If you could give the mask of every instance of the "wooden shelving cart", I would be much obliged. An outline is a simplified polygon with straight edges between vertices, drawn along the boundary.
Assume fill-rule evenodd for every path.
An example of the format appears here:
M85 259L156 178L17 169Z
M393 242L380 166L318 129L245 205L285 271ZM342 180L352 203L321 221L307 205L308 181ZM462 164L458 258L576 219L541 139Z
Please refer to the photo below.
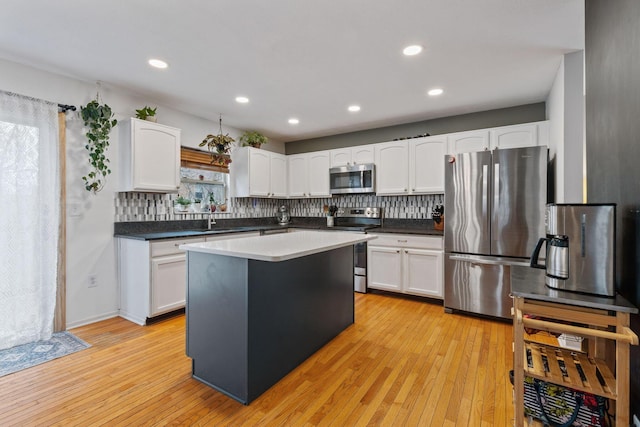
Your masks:
M638 345L638 337L629 327L630 314L639 312L636 308L621 297L607 298L588 296L549 289L544 284L544 271L522 267L512 269L512 294L514 298L513 322L514 326L514 386L515 426L525 425L523 380L525 376L531 377L607 398L610 403L610 412L615 412L615 426L629 426L629 345ZM525 328L579 336L587 339L586 351L570 350L548 343L539 342L525 333ZM566 371L561 370L561 361ZM527 351L531 353L527 362Z

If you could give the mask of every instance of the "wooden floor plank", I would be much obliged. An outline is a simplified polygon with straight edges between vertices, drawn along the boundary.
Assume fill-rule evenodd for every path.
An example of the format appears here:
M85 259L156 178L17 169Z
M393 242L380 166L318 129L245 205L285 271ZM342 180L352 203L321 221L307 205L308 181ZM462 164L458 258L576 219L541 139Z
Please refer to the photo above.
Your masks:
M370 293L355 295L357 322L346 330L249 405L243 405L191 378L191 362L185 353L185 318L181 314L143 328L118 317L71 330L91 345L89 349L19 372L0 378L0 426L150 426L166 425L185 426L380 426L472 426L479 425L508 426L513 418L512 389L506 376L512 364L512 327L506 323L458 314L445 314L441 303Z

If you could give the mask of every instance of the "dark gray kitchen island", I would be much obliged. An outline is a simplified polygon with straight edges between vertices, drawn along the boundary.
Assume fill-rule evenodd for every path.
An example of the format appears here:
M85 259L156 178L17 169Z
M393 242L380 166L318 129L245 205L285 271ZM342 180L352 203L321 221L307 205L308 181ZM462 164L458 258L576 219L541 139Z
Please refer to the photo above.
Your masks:
M354 322L353 263L353 244L375 238L369 235L337 232L297 231L297 232L184 245L180 248L187 250L186 351L192 362L193 377L244 404L252 401Z

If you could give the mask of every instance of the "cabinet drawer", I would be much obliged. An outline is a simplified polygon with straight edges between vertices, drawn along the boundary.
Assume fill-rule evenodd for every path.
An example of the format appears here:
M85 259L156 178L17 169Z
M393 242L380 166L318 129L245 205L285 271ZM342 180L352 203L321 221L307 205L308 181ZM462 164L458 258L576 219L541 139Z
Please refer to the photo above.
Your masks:
M204 242L206 238L202 237L196 238L180 238L158 241L153 241L151 244L151 257L156 257L174 254L184 253L184 251L180 250L179 246L184 244Z
M385 233L369 233L378 237L368 244L375 246L406 247L428 249L443 250L443 238L439 236L432 236L412 235Z

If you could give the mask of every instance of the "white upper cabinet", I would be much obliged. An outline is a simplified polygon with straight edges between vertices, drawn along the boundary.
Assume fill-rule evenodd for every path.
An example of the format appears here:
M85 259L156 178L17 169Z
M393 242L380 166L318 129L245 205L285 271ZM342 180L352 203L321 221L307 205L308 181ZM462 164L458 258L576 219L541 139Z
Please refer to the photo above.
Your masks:
M330 155L329 151L320 151L318 152L312 152L308 154L307 165L308 175L307 179L308 189L308 195L311 197L329 197L330 195L329 168L330 170Z
M374 163L375 157L373 144L364 145L339 149L330 150L331 160L331 167L349 166L357 164L365 164Z
M444 159L447 149L447 137L443 136L426 137L380 144L376 144L376 194L381 195L394 195L440 193L444 192Z
M491 149L500 149L515 148L542 145L548 145L548 121L526 124L501 127L490 129Z
M289 197L295 198L308 197L330 197L329 185L330 151L320 151L307 153L287 156L289 172Z
M287 194L287 163L285 155L251 147L241 147L235 149L232 155L232 162L230 165L230 176L232 184L232 190L235 197L279 197L284 198Z
M307 190L307 155L303 154L298 154L296 155L291 155L287 156L289 180L289 196L295 198L308 197Z
M444 193L444 157L447 152L447 138L444 136L436 136L412 139L409 142L409 170L410 194Z
M406 140L376 144L375 147L376 169L376 193L379 195L396 195L407 194L409 187L408 158L409 146Z
M179 129L147 121L132 118L128 121L121 121L121 131L120 135L121 145L119 152L120 162L120 191L178 192L180 181L180 139L181 133Z
M489 140L490 134L489 130L478 130L474 131L459 132L447 135L448 143L448 150L450 154L455 154L465 152L473 152L489 150L490 148L490 142Z
M461 132L448 135L448 150L450 154L498 149L518 148L530 146L549 145L549 121L538 122L499 127L474 131Z

